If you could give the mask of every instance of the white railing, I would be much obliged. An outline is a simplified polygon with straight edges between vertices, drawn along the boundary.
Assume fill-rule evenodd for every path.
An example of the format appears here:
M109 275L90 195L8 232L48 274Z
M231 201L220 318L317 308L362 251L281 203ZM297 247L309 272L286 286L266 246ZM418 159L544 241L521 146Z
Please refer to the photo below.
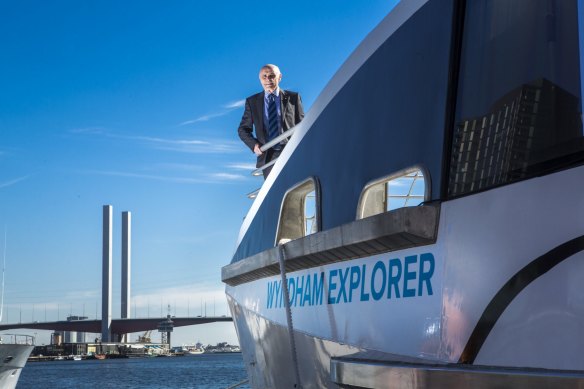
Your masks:
M35 343L35 337L30 335L18 334L1 334L0 337L0 344L13 344L30 345L34 345Z
M265 152L277 145L282 141L291 137L296 129L291 128L265 144L260 147L261 152ZM278 158L276 158L257 169L253 170L251 174L254 176L263 176L263 171L268 168L274 165ZM247 198L254 199L259 192L260 188L259 188L247 194Z

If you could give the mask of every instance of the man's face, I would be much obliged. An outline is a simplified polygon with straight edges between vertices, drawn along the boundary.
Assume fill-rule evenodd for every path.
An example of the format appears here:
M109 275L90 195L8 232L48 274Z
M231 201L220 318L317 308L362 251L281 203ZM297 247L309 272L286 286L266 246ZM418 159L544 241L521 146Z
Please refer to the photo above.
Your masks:
M259 77L261 83L264 90L265 91L270 93L276 90L282 77L282 74L276 74L273 69L268 67L269 68L263 68L260 70Z

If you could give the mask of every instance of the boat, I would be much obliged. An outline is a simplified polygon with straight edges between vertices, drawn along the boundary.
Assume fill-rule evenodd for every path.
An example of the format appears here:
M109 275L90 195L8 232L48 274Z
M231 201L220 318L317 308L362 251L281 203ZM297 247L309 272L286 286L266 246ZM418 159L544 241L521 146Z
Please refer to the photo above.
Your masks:
M14 389L18 382L21 372L34 348L34 342L35 340L33 336L17 334L0 334L0 388L7 389ZM4 300L5 277L6 259L6 240L7 232L5 228L3 254L2 283L1 288L2 294L0 301L0 322L2 321Z
M204 350L205 353L217 354L222 353L237 353L241 352L240 347L236 345L231 345L226 342L220 342L214 346L210 345L207 346Z
M354 51L322 91L300 124L262 147L264 151L288 136L289 140L260 189L249 193L254 200L242 224L233 257L222 269L222 278L252 388L303 387L427 388L432 387L511 387L515 388L580 387L584 386L584 337L584 290L580 287L584 269L584 141L582 121L584 66L584 1L465 0L410 0L399 2Z
M189 356L203 354L205 351L205 349L201 343L197 343L194 345L184 345L173 348L173 353L178 354Z
M34 340L33 336L12 334L2 334L0 345L0 388L7 389L15 389L21 373L34 347Z

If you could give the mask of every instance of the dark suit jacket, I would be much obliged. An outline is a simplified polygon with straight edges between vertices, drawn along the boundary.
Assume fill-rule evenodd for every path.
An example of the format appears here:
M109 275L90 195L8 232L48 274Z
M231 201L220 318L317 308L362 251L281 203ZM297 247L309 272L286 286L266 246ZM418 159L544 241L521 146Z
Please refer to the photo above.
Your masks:
M267 124L264 125L264 91L246 98L245 109L238 130L239 136L246 145L253 151L256 144L262 145L268 142L268 133ZM298 93L280 89L281 132L286 131L298 124L304 117L304 113L301 98ZM267 162L266 157L268 153L265 152L257 158L257 167L261 167ZM255 125L255 138L252 132Z

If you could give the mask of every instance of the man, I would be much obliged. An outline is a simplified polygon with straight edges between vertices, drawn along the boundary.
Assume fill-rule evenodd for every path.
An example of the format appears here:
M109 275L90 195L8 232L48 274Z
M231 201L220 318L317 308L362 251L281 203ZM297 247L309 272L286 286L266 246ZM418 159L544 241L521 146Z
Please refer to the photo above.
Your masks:
M261 152L260 147L297 124L303 119L304 113L301 98L298 93L280 89L279 84L282 78L280 70L276 65L268 64L260 68L259 78L264 91L246 98L245 109L238 130L239 138L257 155L257 162L256 167L261 167L279 156L286 142L284 141L268 150ZM264 180L271 170L271 166L263 170ZM255 138L252 133L255 126Z

